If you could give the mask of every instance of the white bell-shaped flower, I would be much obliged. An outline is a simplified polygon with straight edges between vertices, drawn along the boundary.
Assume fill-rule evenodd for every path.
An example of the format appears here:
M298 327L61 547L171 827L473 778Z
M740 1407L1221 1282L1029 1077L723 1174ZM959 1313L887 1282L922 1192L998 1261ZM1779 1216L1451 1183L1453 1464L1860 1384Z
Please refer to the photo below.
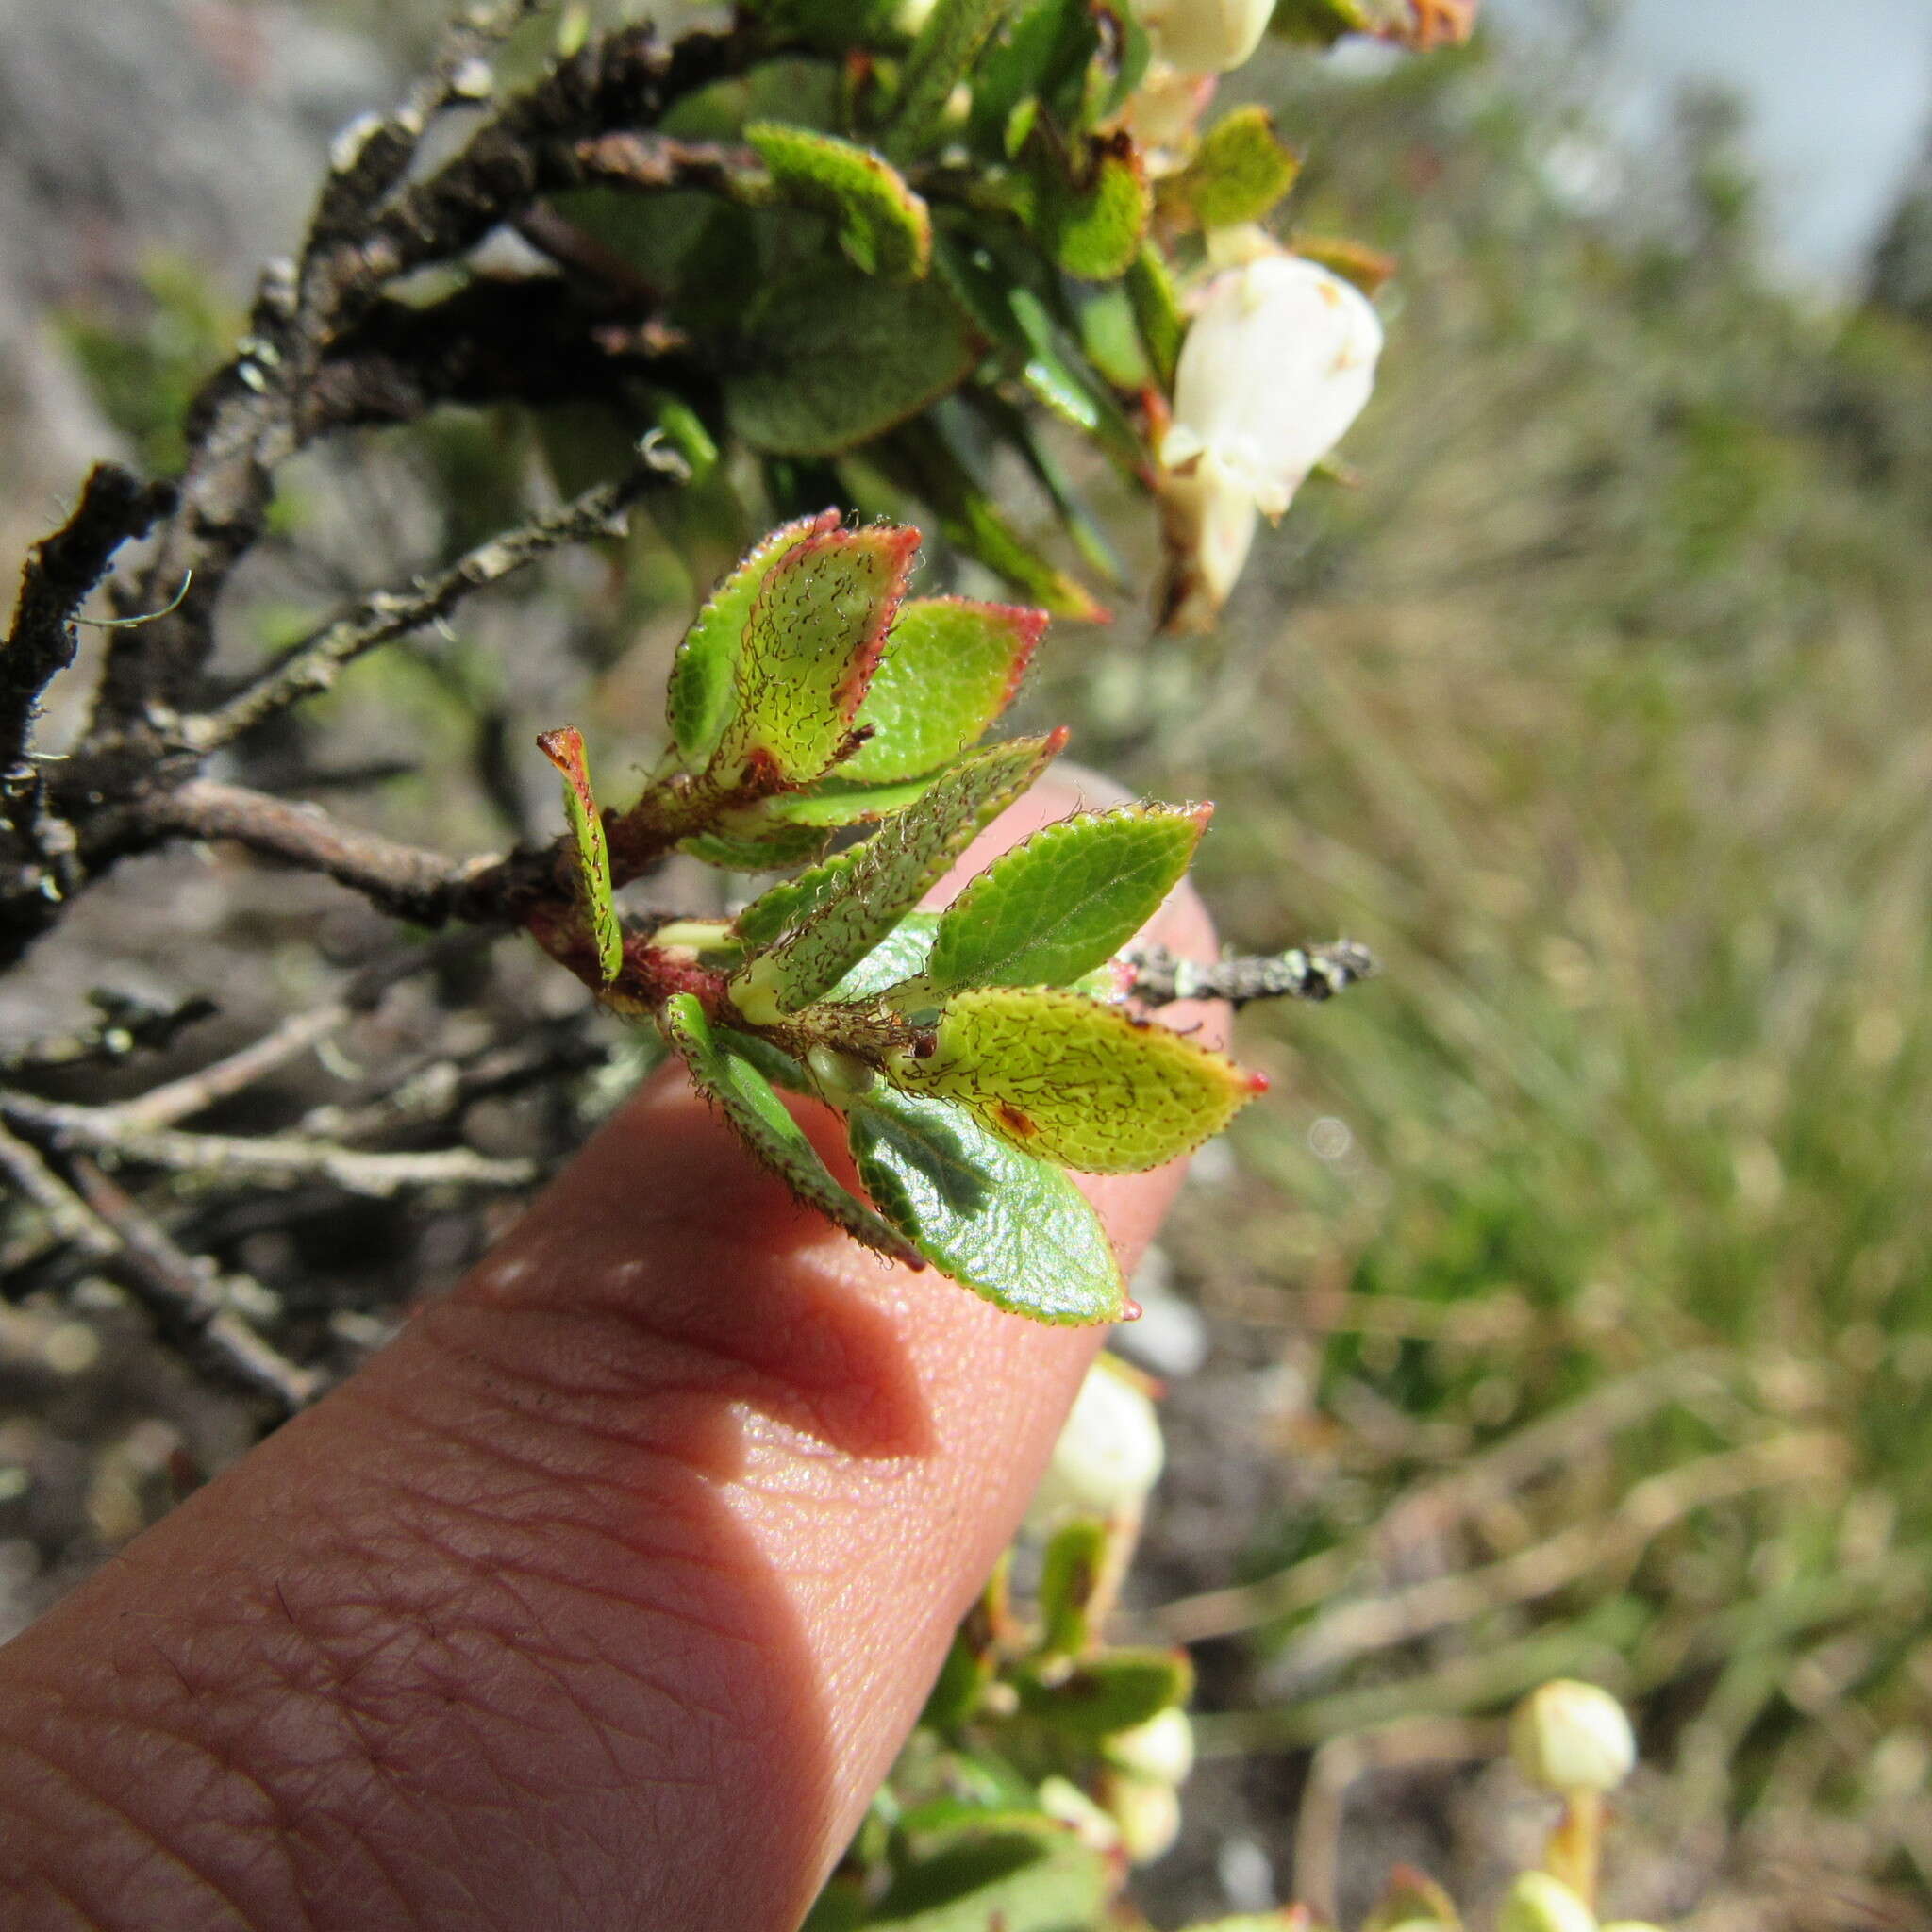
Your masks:
M1275 0L1141 0L1136 11L1152 42L1157 56L1186 74L1204 75L1224 73L1241 65L1253 54L1268 25Z
M1210 612L1224 601L1246 558L1258 514L1279 517L1313 466L1327 456L1369 401L1384 336L1375 310L1357 288L1310 259L1268 251L1228 269L1210 280L1184 340L1177 367L1173 419L1160 446L1171 545L1185 558L1195 603Z
M1164 1444L1154 1404L1125 1371L1102 1357L1090 1368L1059 1436L1049 1465L1029 1507L1028 1522L1046 1534L1070 1517L1084 1515L1136 1521L1163 1467Z

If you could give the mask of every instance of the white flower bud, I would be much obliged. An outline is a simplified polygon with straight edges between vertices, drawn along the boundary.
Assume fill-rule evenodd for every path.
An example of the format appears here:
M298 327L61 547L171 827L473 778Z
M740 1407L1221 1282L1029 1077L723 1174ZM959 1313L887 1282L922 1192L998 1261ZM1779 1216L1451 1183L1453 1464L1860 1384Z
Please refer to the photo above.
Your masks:
M1038 1529L1048 1530L1070 1515L1088 1515L1136 1519L1163 1468L1164 1445L1153 1404L1145 1393L1102 1357L1088 1373L1056 1444L1051 1460L1028 1510L1028 1523Z
M1182 1816L1176 1789L1162 1781L1118 1775L1107 1781L1106 1803L1119 1828L1121 1842L1131 1864L1152 1863L1171 1849L1179 1833Z
M1182 72L1165 61L1151 61L1141 81L1124 107L1122 118L1152 176L1160 177L1181 167L1198 123L1214 95L1215 78Z
M1273 13L1274 0L1141 0L1136 9L1158 57L1184 72L1198 75L1224 73L1241 65L1255 51Z
M1544 1685L1523 1701L1511 1720L1510 1752L1521 1775L1540 1789L1562 1794L1609 1791L1624 1780L1636 1761L1636 1744L1628 1718L1616 1699L1597 1686L1562 1678Z
M1594 1912L1567 1886L1544 1872L1534 1871L1520 1874L1506 1897L1497 1921L1497 1932L1601 1932Z
M1350 427L1370 397L1384 336L1375 311L1357 288L1311 260L1273 251L1228 270L1210 280L1183 342L1176 372L1174 414L1161 444L1171 543L1185 556L1212 609L1224 601L1246 558L1258 513L1278 518L1308 474Z
M1191 1720L1185 1710L1173 1706L1140 1725L1108 1736L1101 1747L1108 1761L1124 1773L1177 1786L1186 1782L1194 1765L1195 1748Z

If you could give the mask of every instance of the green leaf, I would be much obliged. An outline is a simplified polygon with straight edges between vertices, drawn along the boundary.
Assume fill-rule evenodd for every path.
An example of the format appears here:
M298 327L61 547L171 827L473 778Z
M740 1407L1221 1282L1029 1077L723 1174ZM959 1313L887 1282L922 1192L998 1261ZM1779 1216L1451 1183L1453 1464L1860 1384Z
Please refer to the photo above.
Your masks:
M694 835L680 841L678 850L705 863L735 872L758 873L782 870L819 858L828 841L828 834L820 827L775 823L742 831L719 830Z
M734 923L739 935L752 947L764 948L779 938L785 930L813 911L835 889L858 858L863 847L855 846L827 858L791 879L780 881L740 911Z
M1100 1653L1067 1671L1052 1666L1022 1676L1018 1685L1023 1708L1065 1735L1096 1740L1146 1723L1161 1711L1186 1703L1192 1690L1192 1670L1185 1652L1120 1648Z
M886 784L849 784L843 781L849 759L837 766L835 774L808 792L772 800L769 808L774 817L791 824L834 828L893 816L917 801L936 774Z
M606 833L590 780L583 738L575 727L564 727L539 735L538 746L564 776L563 794L567 818L574 847L576 896L595 946L601 983L608 986L616 978L623 963L623 942L612 896L612 884Z
M932 281L887 284L834 261L810 266L770 286L754 306L741 349L742 365L725 378L726 406L733 428L753 447L780 456L835 456L917 414L969 375L980 352L973 331L949 295Z
M854 142L779 123L766 122L745 126L744 138L764 161L783 195L832 216L844 252L862 272L896 282L924 277L930 263L932 233L928 207L884 158Z
M985 988L954 994L924 1058L906 1052L892 1056L890 1075L901 1087L959 1101L993 1133L1021 1148L1082 1172L1138 1173L1177 1158L1217 1132L1265 1085L1221 1055L1165 1028L1073 993L1041 989Z
M1091 280L1112 280L1125 274L1139 254L1153 214L1153 197L1141 158L1131 139L1124 131L1091 142L1083 176L1071 179L1057 161L1044 164L1038 177L1039 197L1036 225L1043 242L1059 265L1071 275Z
M1011 0L935 0L908 55L890 142L892 154L902 158L919 153L935 136L957 86L966 78L986 42L1006 15Z
M987 45L973 74L970 125L974 145L988 152L998 149L1015 113L1077 90L1082 74L1100 43L1093 9L1082 0L1031 0L1010 14Z
M698 1091L724 1114L753 1154L783 1181L802 1203L816 1208L863 1243L892 1258L922 1266L924 1261L899 1234L835 1180L764 1074L750 1060L719 1047L700 1001L691 993L677 993L662 1008L663 1031L686 1061Z
M1163 391L1171 394L1185 325L1170 270L1157 245L1151 240L1142 246L1124 281L1133 306L1141 337Z
M901 607L856 723L872 730L872 738L838 768L841 779L898 782L925 774L973 746L1010 701L1048 620L1041 610L954 598L911 600Z
M840 525L840 512L828 510L786 525L766 536L711 594L677 648L669 679L668 724L675 746L689 769L701 769L715 750L730 713L734 673L753 604L769 573L780 558L807 539L824 536Z
M913 807L889 821L859 850L860 855L804 922L732 983L732 998L747 1016L761 1024L819 1000L884 939L985 824L1032 783L1065 741L1062 733L1044 738L1016 740L967 758L940 777Z
M1299 158L1278 139L1271 114L1261 106L1247 106L1227 114L1208 130L1186 168L1161 184L1160 200L1163 211L1181 214L1206 229L1258 222L1288 193L1300 171Z
M1042 1556L1038 1595L1042 1623L1041 1650L1049 1655L1076 1656L1086 1651L1092 1637L1090 1609L1096 1589L1107 1574L1110 1531L1106 1522L1097 1517L1077 1517L1062 1525L1053 1536Z
M957 1835L929 1856L900 1868L866 1923L880 1932L1085 1932L1102 1923L1114 1887L1106 1858L1084 1845L1068 1830L1042 1819L1037 1828L1024 1829L1016 1819L1005 1827Z
M1020 533L958 452L929 421L908 425L876 452L884 468L930 506L947 541L1003 577L1055 616L1085 623L1107 623L1112 614L1076 579L1058 568Z
M969 885L942 916L926 977L937 994L968 985L1061 986L1101 966L1151 918L1185 873L1206 826L1209 808L1129 806L1049 825L1003 855Z
M1124 1307L1124 1287L1117 1260L1095 1213L1064 1172L1008 1146L980 1128L963 1108L880 1086L855 1104L849 1116L850 1144L861 1181L879 1208L942 1273L1004 1309L1054 1324L1087 1324L1119 1320Z
M744 772L770 774L787 785L805 785L823 775L848 747L858 710L904 591L920 533L907 526L881 525L855 531L828 527L809 534L769 566L752 602L734 672L733 706L709 768L714 776L730 783Z
M925 963L940 924L940 914L913 911L909 913L825 995L825 1004L848 1004L867 1001L919 974Z

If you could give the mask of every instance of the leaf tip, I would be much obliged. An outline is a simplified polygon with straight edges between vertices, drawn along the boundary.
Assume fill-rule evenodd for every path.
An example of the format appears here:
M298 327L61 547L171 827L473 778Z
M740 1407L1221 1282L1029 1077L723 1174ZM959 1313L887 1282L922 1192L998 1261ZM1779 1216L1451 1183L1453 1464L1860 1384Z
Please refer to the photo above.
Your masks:
M580 731L575 726L563 726L539 733L534 742L551 763L569 776L582 766L584 756L584 741Z
M1243 1078L1248 1093L1254 1097L1259 1097L1272 1090L1272 1080L1270 1075L1258 1070L1243 1070Z

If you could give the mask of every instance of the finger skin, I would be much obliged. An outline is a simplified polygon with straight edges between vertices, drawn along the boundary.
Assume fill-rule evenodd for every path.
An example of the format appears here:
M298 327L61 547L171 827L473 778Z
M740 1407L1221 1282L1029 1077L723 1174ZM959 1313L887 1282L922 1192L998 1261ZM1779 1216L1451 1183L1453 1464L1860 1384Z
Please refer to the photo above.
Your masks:
M605 1128L472 1275L339 1390L185 1504L0 1654L0 1927L333 1928L650 1927L650 1932L777 1932L799 1920L909 1728L958 1619L1015 1525L1099 1336L1007 1317L939 1277L879 1262L790 1200L677 1080L660 1079ZM1093 1182L1091 1191L1131 1266L1178 1183L1175 1171ZM1180 895L1157 923L1167 941L1199 951L1210 938L1197 902ZM1070 806L1044 786L988 838L1002 843Z

